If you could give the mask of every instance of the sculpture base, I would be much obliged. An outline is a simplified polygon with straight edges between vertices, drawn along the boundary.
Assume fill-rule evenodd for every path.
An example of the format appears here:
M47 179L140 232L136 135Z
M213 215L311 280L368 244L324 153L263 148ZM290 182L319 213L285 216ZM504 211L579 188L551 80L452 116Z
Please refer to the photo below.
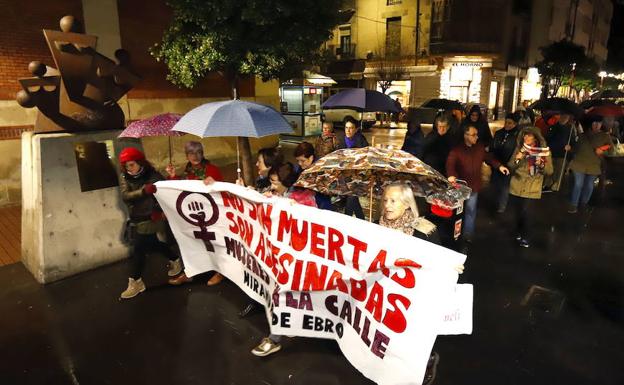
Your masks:
M23 133L22 141L22 262L40 283L48 283L125 258L128 254L128 248L120 241L126 216L125 209L117 186L97 189L83 192L78 168L79 158L76 144L95 142L112 144L110 156L113 160L122 148L118 140L119 130L80 133L44 134Z

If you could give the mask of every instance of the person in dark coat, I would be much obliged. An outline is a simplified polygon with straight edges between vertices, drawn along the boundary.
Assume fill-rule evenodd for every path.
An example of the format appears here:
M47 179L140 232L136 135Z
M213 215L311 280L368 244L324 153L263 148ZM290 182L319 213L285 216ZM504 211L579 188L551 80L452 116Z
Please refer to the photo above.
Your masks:
M544 183L544 187L545 191L559 191L560 187L560 181L564 172L567 168L567 165L571 160L569 156L566 157L566 153L570 151L576 142L577 138L573 122L573 116L566 114L561 114L558 121L555 124L548 127L545 137L546 142L551 151L554 171L551 175L545 178ZM566 160L566 164L564 164L564 157Z
M473 125L468 125L464 127L464 143L453 148L449 154L446 165L448 178L451 183L455 183L457 179L464 180L472 190L470 197L465 202L464 217L462 233L464 241L470 243L474 234L478 195L481 188L482 164L484 161L499 171L504 174L509 174L509 170L504 166L490 153L486 152L484 144L478 142L478 133L477 128Z
M283 163L283 156L277 147L271 147L269 148L263 148L258 151L256 165L258 172L258 176L255 182L254 189L261 193L263 193L270 190L271 185L268 174L270 169ZM240 180L236 183L243 184Z
M463 133L467 125L472 125L476 127L478 131L479 138L478 143L480 143L487 147L489 146L492 139L492 136L489 125L487 121L487 118L483 116L479 105L475 104L470 108L468 115L461 124L461 129Z
M133 147L128 147L120 152L119 161L121 167L120 190L123 202L127 205L129 213L129 219L126 237L131 246L130 266L131 266L127 289L121 293L121 299L129 299L146 290L142 277L148 253L157 252L167 257L172 264L177 258L171 251L166 243L161 242L158 238L157 233L163 233L167 230L162 211L153 195L156 191L155 183L164 179L145 158L144 154L139 150Z
M345 136L339 137L337 149L352 148L359 148L368 147L369 143L359 129L354 121L349 120L345 124Z
M506 114L504 127L496 132L490 145L489 150L501 164L506 165L509 161L516 147L516 140L519 130L518 125L520 117L518 113ZM505 212L507 206L509 195L509 190L510 176L497 171L493 171L491 179L491 183L497 197L496 201L497 207L497 213L501 214Z
M436 140L436 132L433 130L428 133L423 132L419 123L412 121L408 122L408 129L401 150L405 151L422 160L424 155L425 150L429 150L434 140Z
M452 118L447 115L440 115L435 119L433 130L429 136L427 136L427 140L423 142L422 151L422 160L429 165L442 174L446 176L446 161L451 150L455 145L459 144L455 137L457 135L452 132Z
M345 125L345 136L340 139L339 148L361 148L369 146L368 141L366 139L358 129L354 121L348 121ZM364 219L364 214L358 198L357 196L347 196L345 204L345 214L349 216L355 215L358 219Z

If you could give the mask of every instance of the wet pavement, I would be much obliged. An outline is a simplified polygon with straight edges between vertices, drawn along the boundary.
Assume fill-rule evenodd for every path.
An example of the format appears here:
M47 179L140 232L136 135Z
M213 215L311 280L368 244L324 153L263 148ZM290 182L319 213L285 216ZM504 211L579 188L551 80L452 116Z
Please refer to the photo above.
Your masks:
M166 261L155 257L150 261L145 278L149 290L133 299L121 303L117 296L125 288L127 265L122 262L41 287L19 263L0 268L0 384L242 384L367 384L371 383L349 364L332 341L299 338L286 340L280 353L264 358L253 357L249 352L268 330L264 315L257 314L241 320L236 315L246 302L245 295L230 282L208 288L203 277L183 287L166 287ZM624 378L624 244L622 226L624 210L624 161L611 166L610 177L615 183L608 186L603 199L594 199L592 208L583 214L566 214L566 193L548 194L537 204L532 248L519 248L513 239L513 218L510 213L497 217L491 213L489 193L482 194L477 221L477 235L460 280L475 285L474 330L472 335L439 337L434 347L441 357L436 384L624 384Z

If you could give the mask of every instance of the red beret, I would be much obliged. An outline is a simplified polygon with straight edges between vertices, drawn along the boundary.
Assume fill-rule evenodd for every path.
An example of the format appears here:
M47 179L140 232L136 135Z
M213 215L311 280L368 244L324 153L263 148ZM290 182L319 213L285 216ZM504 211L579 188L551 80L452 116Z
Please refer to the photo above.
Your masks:
M124 149L123 149L119 155L119 161L123 164L129 161L136 161L143 160L145 159L145 155L141 151L136 148L132 147L128 147Z

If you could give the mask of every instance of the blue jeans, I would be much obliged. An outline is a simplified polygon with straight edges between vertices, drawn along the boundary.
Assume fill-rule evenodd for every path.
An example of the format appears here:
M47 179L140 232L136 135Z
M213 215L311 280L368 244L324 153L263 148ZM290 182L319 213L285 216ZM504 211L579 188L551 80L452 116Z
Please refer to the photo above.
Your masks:
M477 209L478 193L472 192L470 196L464 203L464 211L463 230L463 234L464 238L470 239L473 235L475 230L475 225Z
M589 201L591 197L593 190L595 180L599 177L596 175L591 175L573 171L574 180L574 184L571 196L570 204L575 207L577 207L580 201L581 205L586 205Z

